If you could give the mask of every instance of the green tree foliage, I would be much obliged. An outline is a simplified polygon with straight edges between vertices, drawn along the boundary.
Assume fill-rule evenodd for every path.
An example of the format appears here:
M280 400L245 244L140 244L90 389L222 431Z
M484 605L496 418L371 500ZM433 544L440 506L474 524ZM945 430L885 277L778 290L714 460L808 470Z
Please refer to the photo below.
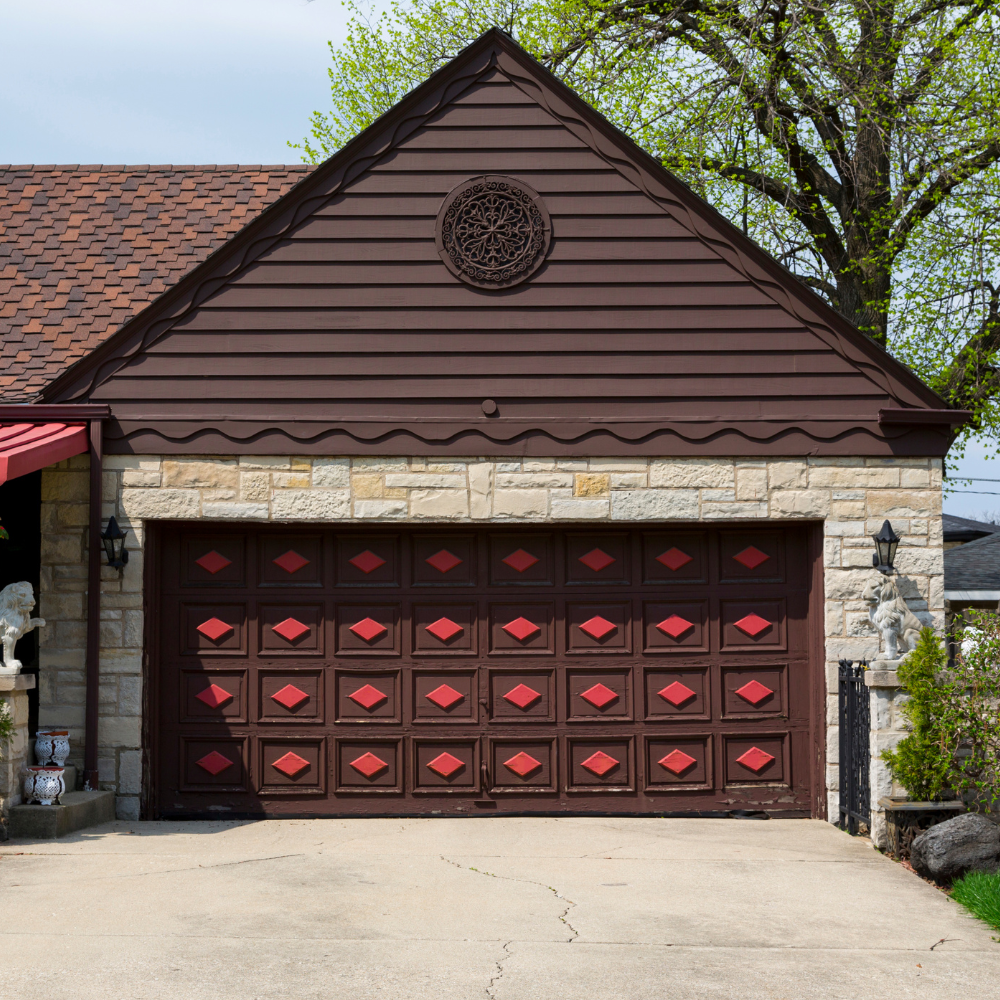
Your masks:
M330 75L333 111L313 114L309 136L297 147L313 163L331 154L490 26L501 28L875 340L887 347L955 405L975 410L973 431L1000 432L997 365L1000 338L1000 12L994 0L486 0L394 0L381 14L355 5L346 42L332 51Z

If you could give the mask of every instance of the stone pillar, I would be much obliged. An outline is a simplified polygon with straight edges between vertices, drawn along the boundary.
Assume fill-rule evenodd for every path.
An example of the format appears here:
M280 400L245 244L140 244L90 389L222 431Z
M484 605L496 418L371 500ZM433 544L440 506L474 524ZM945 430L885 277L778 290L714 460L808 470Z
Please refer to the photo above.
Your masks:
M870 753L871 839L878 848L885 849L889 845L885 809L878 804L880 799L906 794L903 789L895 786L888 767L881 757L882 751L894 748L906 734L905 721L900 710L906 696L902 689L897 672L899 660L874 660L864 677L869 690L871 720Z
M11 676L0 676L0 700L6 703L14 724L14 732L8 744L0 749L0 813L5 820L12 806L22 804L21 778L23 769L27 763L28 751L28 691L36 687L36 677L32 674L19 674Z

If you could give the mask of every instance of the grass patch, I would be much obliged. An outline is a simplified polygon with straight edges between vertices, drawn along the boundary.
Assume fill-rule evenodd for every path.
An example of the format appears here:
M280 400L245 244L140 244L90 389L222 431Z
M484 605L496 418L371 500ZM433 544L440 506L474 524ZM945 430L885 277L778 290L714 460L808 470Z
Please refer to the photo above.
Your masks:
M952 897L977 916L1000 931L1000 874L991 874L972 872L953 883Z

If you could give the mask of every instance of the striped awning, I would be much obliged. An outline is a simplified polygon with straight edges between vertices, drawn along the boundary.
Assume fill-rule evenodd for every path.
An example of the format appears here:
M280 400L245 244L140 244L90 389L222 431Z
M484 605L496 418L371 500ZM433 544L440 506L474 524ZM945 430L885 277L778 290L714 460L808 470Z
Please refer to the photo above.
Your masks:
M22 476L58 462L88 451L88 436L86 424L48 423L10 423L0 424L0 483Z

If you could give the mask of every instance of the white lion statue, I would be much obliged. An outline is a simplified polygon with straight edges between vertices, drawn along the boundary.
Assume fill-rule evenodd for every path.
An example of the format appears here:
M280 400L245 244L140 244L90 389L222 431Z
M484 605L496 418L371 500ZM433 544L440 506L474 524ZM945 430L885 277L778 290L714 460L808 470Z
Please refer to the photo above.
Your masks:
M47 624L43 618L30 618L30 611L35 607L35 600L31 583L23 581L10 584L0 592L0 637L3 649L3 664L0 668L0 675L14 675L20 671L22 664L15 658L14 651L16 642L25 634L38 627L43 627Z
M884 642L886 657L891 660L901 659L915 648L923 625L910 610L891 576L874 570L861 596L869 607L869 618L874 627L879 631Z

